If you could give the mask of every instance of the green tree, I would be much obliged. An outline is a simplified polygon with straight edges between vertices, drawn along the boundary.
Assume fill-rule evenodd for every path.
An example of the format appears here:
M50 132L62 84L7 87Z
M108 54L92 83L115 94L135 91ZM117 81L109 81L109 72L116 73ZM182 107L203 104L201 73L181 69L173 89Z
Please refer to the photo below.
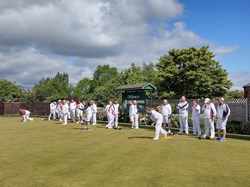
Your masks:
M70 85L69 84L69 78L67 73L57 73L57 75L53 78L43 78L43 79L39 81L39 83L34 86L33 90L36 102L37 101L49 101L61 98L67 98L72 96L73 87Z
M74 89L74 95L73 93L74 98L83 99L85 99L89 97L91 93L90 91L91 91L92 84L92 80L88 78L85 78L79 81Z
M231 90L227 92L224 96L224 97L228 99L235 98L244 98L244 92L241 90Z
M221 96L225 94L233 84L228 78L228 73L221 67L220 63L214 60L214 54L208 51L208 46L204 46L199 49L195 48L194 47L180 50L176 49L169 51L167 55L161 57L156 65L157 69L157 85L162 95L165 92L169 93L174 91L175 97L180 97L181 95L185 95L190 98L215 97Z
M119 79L119 83L122 85L133 84L151 82L153 85L155 81L155 76L156 72L155 67L153 63L148 63L150 64L143 63L143 67L137 66L136 67L135 63L132 63L130 68L126 69L120 73Z
M105 104L107 100L116 98L120 95L119 94L115 89L119 84L119 79L118 81L119 75L117 68L113 67L111 67L108 65L104 65L102 66L98 66L94 73L93 74L93 78L91 86L89 98L96 100L99 104Z
M9 102L20 101L25 95L25 91L22 87L18 86L10 81L3 79L5 80L0 80L0 101L5 102Z

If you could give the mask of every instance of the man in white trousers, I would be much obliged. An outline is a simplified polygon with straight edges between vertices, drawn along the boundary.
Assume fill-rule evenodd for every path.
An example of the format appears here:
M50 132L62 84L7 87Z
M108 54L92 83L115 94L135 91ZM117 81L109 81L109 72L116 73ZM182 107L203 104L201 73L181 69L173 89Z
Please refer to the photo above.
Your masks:
M22 122L27 122L27 120L32 121L33 121L33 118L30 118L30 111L24 109L20 109L20 112L22 116Z
M48 120L51 120L51 116L53 116L53 120L57 119L56 118L56 105L55 101L52 101L50 104L50 113L48 117Z
M72 122L76 122L75 118L76 116L76 103L72 98L69 104L70 114L70 115Z
M131 129L137 129L139 128L138 119L139 121L138 116L138 112L137 101L135 100L133 100L131 105L130 106L129 111L129 115L131 123L132 124Z
M204 113L205 130L205 135L202 137L205 139L213 139L215 136L215 134L214 121L217 115L217 113L214 105L209 98L206 98L204 102L205 103L203 107L202 106L202 110Z
M97 105L96 105L94 100L91 100L90 103L90 105L92 113L92 117L91 121L92 125L96 125L96 120L97 122L96 118L97 110Z
M168 133L162 128L163 118L162 114L154 110L151 110L150 107L146 107L146 114L152 119L153 123L150 125L154 126L155 124L155 135L153 139L154 140L159 140L160 133L164 134L166 139Z
M193 135L196 136L198 135L200 138L201 134L200 121L200 112L201 108L199 104L198 104L196 100L193 100L192 113L192 119L193 131Z
M224 103L224 98L220 98L218 102L217 111L217 119L218 117L217 122L216 128L218 131L218 136L217 140L222 142L225 141L226 141L226 125L228 118L230 115L231 111L228 105Z
M188 128L188 109L187 111L189 104L188 106L188 102L186 100L185 96L182 96L178 105L177 104L177 108L179 111L179 116L180 130L178 134L180 135L187 134L189 133Z
M58 100L56 110L58 117L60 121L64 121L61 119L63 118L62 113L62 101L60 100Z
M117 129L118 125L118 120L120 109L120 107L117 99L115 100L113 105L115 110L114 111L114 116L115 126Z
M112 101L109 101L109 103L106 107L105 109L107 114L108 124L107 123L106 128L111 129L113 128L114 124L114 113L115 109L113 104Z
M166 127L168 124L168 133L170 134L171 132L170 128L171 122L171 118L172 110L171 106L168 102L166 98L165 100L164 98L163 103L161 110L161 114L163 115L163 127L166 131Z
M63 100L62 105L62 112L63 124L61 125L67 125L67 122L69 110L69 106L66 100Z

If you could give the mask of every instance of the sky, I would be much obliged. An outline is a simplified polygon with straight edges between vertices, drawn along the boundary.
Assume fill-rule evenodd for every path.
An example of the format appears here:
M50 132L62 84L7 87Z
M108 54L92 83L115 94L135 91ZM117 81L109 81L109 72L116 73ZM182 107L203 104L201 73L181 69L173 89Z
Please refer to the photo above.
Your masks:
M0 0L0 79L7 79L28 89L44 77L53 77L58 72L68 72L70 79L70 83L74 85L85 76L91 78L94 71L98 65L110 64L120 71L129 67L133 62L137 65L141 65L145 62L157 62L160 56L166 55L170 49L180 49L190 47L200 47L204 45L209 45L209 49L216 55L215 59L220 62L223 68L227 70L234 85L231 89L242 89L243 85L250 83L250 44L249 40L250 28L249 20L250 16L250 1L245 0L138 0L21 0Z

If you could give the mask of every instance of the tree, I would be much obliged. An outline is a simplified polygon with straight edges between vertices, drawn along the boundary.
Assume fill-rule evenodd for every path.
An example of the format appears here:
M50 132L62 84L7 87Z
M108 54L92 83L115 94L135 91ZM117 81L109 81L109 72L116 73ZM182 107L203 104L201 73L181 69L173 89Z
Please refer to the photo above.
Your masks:
M9 102L20 101L25 95L25 91L22 87L18 86L10 81L3 79L5 80L0 80L0 101L5 102Z
M83 99L84 99L88 98L91 92L92 80L88 78L85 78L79 81L74 89L74 95L73 93L74 98Z
M39 81L39 83L34 86L33 90L36 102L37 101L49 101L61 98L67 98L72 96L72 93L73 87L69 85L69 81L68 74L66 73L57 73L57 75L53 78L43 78L43 79Z
M116 98L120 95L119 94L115 89L119 84L119 79L118 81L119 75L117 68L113 67L108 66L110 65L105 65L101 66L99 65L93 74L93 78L90 91L90 98L91 98L104 105L107 101L107 100Z
M231 90L227 92L224 96L224 97L228 99L235 98L244 98L244 92L241 90Z
M148 63L150 64L143 63L143 67L137 66L133 63L132 63L130 68L126 69L120 73L120 81L119 81L121 85L134 84L139 83L143 83L150 82L154 84L155 80L155 75L156 71L153 63Z
M190 98L218 97L224 95L229 89L232 85L232 82L228 78L228 73L221 66L218 62L214 60L214 54L208 51L208 46L204 46L199 49L193 48L195 47L180 50L176 49L169 51L167 55L161 57L156 65L158 71L157 74L157 83L159 90L162 94L165 92L169 93L174 91L175 97L180 97L181 95L185 95Z

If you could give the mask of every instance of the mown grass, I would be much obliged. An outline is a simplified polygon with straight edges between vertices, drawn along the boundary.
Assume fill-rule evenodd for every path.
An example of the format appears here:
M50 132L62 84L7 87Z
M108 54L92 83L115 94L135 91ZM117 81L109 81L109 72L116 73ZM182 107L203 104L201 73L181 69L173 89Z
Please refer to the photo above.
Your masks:
M246 140L241 140L228 138L226 142L220 142L209 140L199 140L191 136L175 136L165 139L163 138L158 141L153 141L154 131L152 128L147 128L131 131L124 127L121 131L105 129L103 125L94 126L91 131L87 132L81 130L82 126L78 124L70 124L66 126L62 126L58 121L42 121L41 118L35 118L35 122L21 123L19 118L14 117L10 118L4 117L0 117L0 185L3 187L7 186L34 187L57 187L104 186L110 187L115 186L157 186L216 186L220 187L227 186L250 186L250 141Z

